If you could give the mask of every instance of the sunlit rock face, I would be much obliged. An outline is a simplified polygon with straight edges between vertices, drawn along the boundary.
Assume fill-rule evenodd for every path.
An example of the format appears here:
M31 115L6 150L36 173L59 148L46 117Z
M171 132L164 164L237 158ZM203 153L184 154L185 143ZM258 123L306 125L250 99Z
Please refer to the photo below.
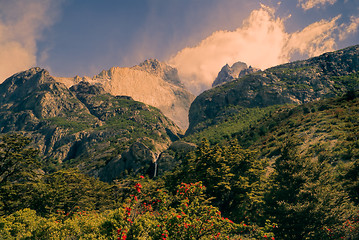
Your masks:
M254 68L251 66L248 67L247 64L239 61L230 66L227 64L224 66L222 68L212 85L212 87L214 87L234 80L238 78L261 70L257 68Z
M191 102L194 100L194 96L190 92L185 89L178 76L178 73L176 69L171 67L166 64L154 59L149 59L140 64L130 68L113 67L108 70L105 70L92 78L87 77L61 78L54 78L58 81L63 83L69 87L81 81L85 81L97 85L101 85L105 90L113 95L122 95L131 96L134 100L142 102L158 108L163 112L163 114L175 122L180 127L185 130L188 126L188 113Z

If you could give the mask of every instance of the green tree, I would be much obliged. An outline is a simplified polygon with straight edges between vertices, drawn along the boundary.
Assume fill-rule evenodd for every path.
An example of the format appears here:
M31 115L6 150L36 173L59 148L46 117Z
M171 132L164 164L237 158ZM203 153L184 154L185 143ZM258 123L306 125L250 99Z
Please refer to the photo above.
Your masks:
M17 134L10 134L4 135L0 138L0 212L1 214L14 212L23 208L28 207L32 204L32 196L36 189L36 185L41 175L40 162L38 156L38 150L29 147L30 139L24 136Z
M274 172L271 176L271 187L266 195L265 200L266 212L278 226L275 230L276 236L280 239L336 239L347 236L347 229L343 228L343 224L349 219L354 218L356 210L340 183L334 167L325 162L320 162L303 158L298 154L296 143L291 140L285 143L281 149L281 156L275 161Z
M38 157L38 150L28 147L30 139L22 135L18 134L8 134L10 135L5 135L0 138L0 185L6 184L8 181L12 182L16 181L17 182L31 180L35 180L38 174L38 171L40 164Z
M63 170L44 176L41 183L38 184L37 192L32 199L39 204L33 209L36 209L38 213L44 214L55 213L58 211L63 211L69 214L71 214L79 209L84 210L103 210L117 207L116 203L122 198L116 199L116 186L112 186L107 183L102 182L92 177L85 175L74 169L70 169L68 170Z
M349 193L356 205L359 205L359 159L356 160L356 161L352 163L352 164L343 177L344 183L344 185L346 189Z
M190 154L174 173L168 177L167 183L172 188L181 181L187 183L201 181L206 186L208 195L214 198L213 203L225 214L236 220L244 220L245 216L258 216L258 207L262 201L263 188L262 179L266 166L265 162L256 158L256 154L252 151L242 149L235 140L225 145L219 145L211 146L205 139L194 153Z

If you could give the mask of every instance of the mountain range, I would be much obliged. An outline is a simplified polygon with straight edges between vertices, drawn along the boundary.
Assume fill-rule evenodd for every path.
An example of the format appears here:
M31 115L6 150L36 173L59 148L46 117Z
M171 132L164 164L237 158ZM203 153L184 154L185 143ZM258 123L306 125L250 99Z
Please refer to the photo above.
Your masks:
M147 171L149 167L156 159L160 152L166 149L172 141L177 140L182 132L177 125L167 118L156 108L134 100L127 96L114 96L105 91L101 85L95 85L82 81L69 88L64 84L55 80L45 69L33 68L8 78L5 82L0 85L0 127L1 133L20 132L34 140L34 146L40 150L42 156L47 163L47 167L54 168L59 165L76 166L85 172L104 180L110 180L117 177L119 173L125 170L129 172L141 169ZM113 173L103 172L108 164L113 165L111 169Z
M240 62L224 66L214 82L215 87L202 93L193 101L194 96L186 90L180 80L176 69L152 59L130 68L122 68L114 67L91 78L87 77L62 78L51 76L45 69L35 68L13 75L0 85L0 133L21 132L34 140L33 145L39 149L47 164L45 171L54 171L59 168L77 167L86 173L106 181L110 181L126 173L164 172L179 164L175 155L183 150L190 151L195 146L191 143L171 144L183 137L183 130L187 125L187 115L189 111L189 124L184 141L198 143L204 137L214 140L236 138L241 132L252 128L255 124L284 106L292 106L306 104L330 97L337 97L359 88L358 74L359 66L359 45L305 60L294 62L259 71ZM163 168L155 168L162 164Z
M359 44L305 60L288 63L260 71L240 62L222 67L212 87L195 98L183 87L176 69L156 60L148 60L131 68L112 68L92 77L61 78L51 76L46 69L34 68L13 75L0 85L0 235L2 239L239 239L359 239Z

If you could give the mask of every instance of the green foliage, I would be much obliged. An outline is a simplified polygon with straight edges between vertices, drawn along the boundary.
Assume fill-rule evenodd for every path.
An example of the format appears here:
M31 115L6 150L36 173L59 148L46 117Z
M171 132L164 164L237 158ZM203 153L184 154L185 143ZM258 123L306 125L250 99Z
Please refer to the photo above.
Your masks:
M334 165L342 161L353 161L359 157L359 141L358 137L359 121L359 99L355 93L354 98L345 96L338 98L333 98L305 104L297 107L289 106L280 108L269 116L263 118L254 125L235 134L236 137L241 145L247 148L254 149L260 149L260 156L274 160L278 155L281 143L290 138L295 138L299 140L299 144L300 154L313 159L317 158L321 161L327 161Z
M202 181L207 188L209 196L215 198L213 202L217 206L226 214L236 220L243 221L246 217L253 217L256 208L262 202L261 197L263 190L262 180L265 166L265 162L258 160L254 152L242 149L236 142L231 142L227 145L221 146L217 145L213 146L209 145L208 141L204 141L193 154L189 155L182 165L181 165L173 173L168 175L166 181L171 189L180 181L189 183L191 182Z
M115 207L116 205L116 197L114 190L110 185L83 174L77 170L68 170L62 170L45 176L39 186L42 187L41 191L34 197L39 197L43 208L37 208L38 213L48 214L49 213L54 213L59 210L71 213L75 211L79 208L86 211L93 210L103 210Z
M267 215L279 225L275 230L276 236L282 239L336 239L354 236L352 232L347 232L348 228L343 228L346 222L358 216L358 210L353 204L339 181L337 176L330 165L323 163L310 161L299 156L297 152L297 144L292 141L288 141L281 149L280 157L276 161L274 167L274 171L271 177L272 182L271 187L265 198L266 202L265 206Z
M189 135L184 138L184 140L196 143L200 143L204 137L209 140L211 144L214 144L227 141L234 138L232 136L246 129L252 125L255 125L257 121L267 116L269 116L280 106L272 106L261 108L246 108L235 106L230 106L224 111L223 115L219 116L215 119L210 121L199 124L206 126L202 130Z
M142 177L128 190L130 194L123 203L121 207L115 210L100 213L77 210L71 214L61 211L56 215L46 218L38 216L34 210L26 209L18 211L10 215L0 218L0 236L4 239L147 239L221 239L274 239L274 234L269 230L274 228L269 222L265 228L257 228L243 223L237 224L222 216L218 209L210 205L204 194L206 189L201 182L187 184L183 183L177 187L177 192L172 195L160 187L153 192L154 182ZM125 183L126 187L129 182L135 183L131 180Z
M348 86L348 89L353 90L354 90L358 89L359 83L359 72L357 72L344 76L338 76L330 78L335 82L335 85L333 85L337 88L343 88L343 86Z
M9 134L1 136L0 143L0 213L7 213L10 211L15 211L22 208L31 202L31 197L28 196L27 192L32 192L37 181L41 177L40 162L38 158L38 151L28 147L30 140L22 135L16 134Z
M91 211L89 213L81 211L77 212L74 216L63 221L59 220L60 216L56 217L46 218L38 216L34 210L25 209L16 212L6 217L0 218L0 236L4 239L28 239L39 240L52 239L56 240L67 239L107 239L101 234L100 227L104 220L104 216Z
M359 158L354 162L350 163L350 165L346 171L344 173L342 179L344 182L344 186L345 188L348 192L351 198L355 203L358 207L359 205Z
M64 211L71 214L80 208L87 211L92 210L101 210L112 209L118 206L118 202L121 201L121 197L117 195L116 187L100 181L71 169L69 170L62 170L42 177L33 182L11 183L4 185L0 188L1 198L0 204L0 209L3 214L10 214L18 210L25 208L30 208L34 210L39 214L43 216L48 216L59 211Z
M79 120L75 121L72 119L67 118L69 117L55 117L48 119L51 125L56 125L54 126L60 127L66 129L70 129L70 132L73 133L79 132L87 129L91 129L94 123L94 121L88 121L88 119Z
M27 147L30 142L28 138L18 134L8 134L10 135L5 135L0 138L0 186L10 181L11 182L15 181L18 182L32 180L37 177L37 173L35 170L39 168L40 165L37 157L38 151L32 148Z

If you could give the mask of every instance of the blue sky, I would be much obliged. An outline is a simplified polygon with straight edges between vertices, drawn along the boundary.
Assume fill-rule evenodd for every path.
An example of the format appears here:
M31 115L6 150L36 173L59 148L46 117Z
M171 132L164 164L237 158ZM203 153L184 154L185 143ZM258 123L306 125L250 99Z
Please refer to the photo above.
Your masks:
M293 60L306 58L359 43L359 0L289 0L285 1L261 0L100 0L0 0L0 82L12 74L34 66L44 67L56 76L72 77L76 75L85 76L92 76L113 66L133 66L149 58L156 58L177 67L184 82L195 94L209 87L215 76L223 65L227 63L232 64L237 61L243 61L250 65L264 69L268 67Z

